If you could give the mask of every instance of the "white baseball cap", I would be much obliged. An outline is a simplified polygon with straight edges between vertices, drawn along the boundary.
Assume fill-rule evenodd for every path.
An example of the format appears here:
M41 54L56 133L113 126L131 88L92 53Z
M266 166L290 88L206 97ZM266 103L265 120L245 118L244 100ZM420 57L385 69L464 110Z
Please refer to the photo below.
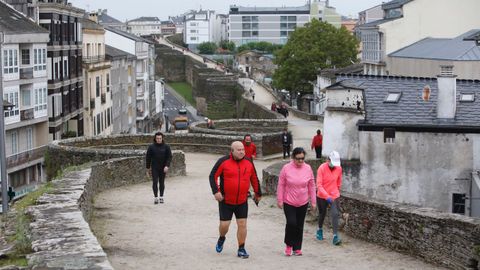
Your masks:
M329 158L333 166L339 166L341 165L340 156L338 152L337 151L333 151L329 154Z

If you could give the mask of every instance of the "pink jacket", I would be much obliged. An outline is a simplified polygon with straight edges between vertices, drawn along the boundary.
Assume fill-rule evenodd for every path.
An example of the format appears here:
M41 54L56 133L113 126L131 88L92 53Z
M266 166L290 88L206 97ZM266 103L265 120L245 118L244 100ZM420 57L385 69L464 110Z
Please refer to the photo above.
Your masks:
M311 205L316 205L315 188L313 172L309 164L304 163L299 167L292 161L284 165L280 173L277 189L277 203L285 203L297 207L307 204L310 199Z
M339 166L335 166L333 170L330 169L328 162L324 162L326 163L321 164L317 172L317 177L316 181L317 189L317 195L319 198L326 199L330 197L334 200L340 197L340 191L342 179L342 168Z

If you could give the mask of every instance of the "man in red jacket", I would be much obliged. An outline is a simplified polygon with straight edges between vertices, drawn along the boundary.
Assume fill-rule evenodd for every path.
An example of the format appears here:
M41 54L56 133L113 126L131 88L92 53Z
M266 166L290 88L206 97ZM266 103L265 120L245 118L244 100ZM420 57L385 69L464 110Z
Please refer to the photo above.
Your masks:
M312 150L315 149L317 159L320 159L322 155L322 150L323 138L320 130L318 128L317 133L317 135L313 137L311 147Z
M245 249L245 243L247 232L247 221L248 211L247 194L251 184L255 193L255 202L258 203L261 198L261 191L255 167L250 159L245 159L245 149L241 141L234 141L231 146L231 154L219 159L213 167L209 177L211 188L215 198L219 203L219 211L220 219L219 232L220 236L217 242L216 249L218 253L222 252L223 247L233 214L235 214L237 225L237 238L239 246L237 256L243 258L248 258L249 256Z
M255 160L257 155L256 149L256 145L253 142L251 137L252 136L248 134L244 136L244 140L242 141L245 151L245 157L251 159L253 162L254 158Z

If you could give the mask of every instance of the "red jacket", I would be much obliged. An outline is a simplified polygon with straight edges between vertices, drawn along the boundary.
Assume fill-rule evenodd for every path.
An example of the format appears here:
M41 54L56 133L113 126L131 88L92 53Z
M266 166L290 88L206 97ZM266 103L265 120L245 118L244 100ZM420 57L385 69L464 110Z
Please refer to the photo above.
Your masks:
M313 138L311 146L312 149L317 147L321 147L322 146L323 138L321 134L319 135L315 135Z
M245 141L242 141L243 145L244 145L245 153L245 157L252 159L253 159L254 156L256 159L257 154L256 149L256 145L252 142L251 141L250 145L246 145Z
M213 195L219 191L220 191L224 197L224 201L226 204L237 205L244 204L247 200L247 195L250 185L251 184L257 196L261 196L261 191L255 167L250 159L246 158L238 161L233 159L232 155L230 154L219 159L212 169L209 178ZM221 181L217 181L219 177Z

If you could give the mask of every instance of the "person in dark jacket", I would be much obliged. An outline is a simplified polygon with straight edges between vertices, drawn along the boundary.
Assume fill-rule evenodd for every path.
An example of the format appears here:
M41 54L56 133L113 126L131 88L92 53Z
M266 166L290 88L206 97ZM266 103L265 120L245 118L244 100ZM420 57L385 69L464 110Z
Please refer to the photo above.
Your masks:
M149 146L146 155L146 163L147 175L152 178L152 187L155 199L153 204L164 203L164 198L163 198L165 187L165 176L169 169L172 158L172 153L169 145L164 142L164 136L162 132L157 132L154 136L154 143ZM160 190L160 197L158 197L158 193Z
M293 142L292 136L290 132L289 133L287 128L284 128L284 130L281 135L281 139L283 148L283 159L286 159L286 157L290 158L290 153Z
M247 232L247 221L248 211L247 194L251 185L255 193L254 200L257 205L261 198L261 191L255 167L251 159L245 157L245 149L241 141L234 141L231 146L231 154L219 159L213 167L209 177L212 192L219 205L219 213L220 219L219 232L220 236L217 242L216 249L218 253L222 252L223 247L233 214L235 214L237 225L237 231L238 249L237 256L241 258L248 258L249 255L245 249L245 243Z

